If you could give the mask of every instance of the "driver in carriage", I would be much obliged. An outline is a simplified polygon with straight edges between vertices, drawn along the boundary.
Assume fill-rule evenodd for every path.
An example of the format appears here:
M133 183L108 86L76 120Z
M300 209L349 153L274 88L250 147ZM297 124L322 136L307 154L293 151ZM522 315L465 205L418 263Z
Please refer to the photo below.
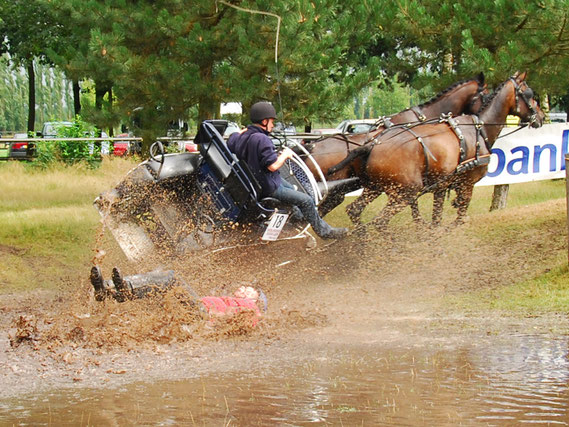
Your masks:
M309 195L294 189L292 185L282 179L278 171L282 167L286 160L292 158L293 152L287 147L278 155L269 134L273 130L276 111L270 102L257 102L251 107L250 114L251 123L243 133L233 133L227 143L228 147L239 159L247 164L262 188L262 197L271 197L287 204L298 207L305 220L310 223L315 233L323 239L335 239L344 237L348 232L348 228L338 228L332 227L319 216L314 200Z

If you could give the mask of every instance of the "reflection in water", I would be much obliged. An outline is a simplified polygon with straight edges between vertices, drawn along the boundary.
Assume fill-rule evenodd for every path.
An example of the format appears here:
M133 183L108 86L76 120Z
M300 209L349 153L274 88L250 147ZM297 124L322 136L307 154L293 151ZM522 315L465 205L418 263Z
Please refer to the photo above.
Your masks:
M327 423L335 425L505 425L531 423L568 425L569 421L568 406L568 390L569 368L567 340L527 336L517 336L510 339L506 345L486 342L455 350L428 351L424 349L373 351L358 349L340 356L308 361L303 365L270 367L258 371L174 382L132 385L118 390L90 390L70 391L10 400L0 403L0 424L20 424L47 425L65 423L83 425L305 425L315 423Z

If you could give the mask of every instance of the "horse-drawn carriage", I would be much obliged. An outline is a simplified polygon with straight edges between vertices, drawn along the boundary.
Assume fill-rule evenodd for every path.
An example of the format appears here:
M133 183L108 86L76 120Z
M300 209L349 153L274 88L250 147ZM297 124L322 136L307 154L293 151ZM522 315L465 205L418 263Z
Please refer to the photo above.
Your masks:
M313 198L322 216L338 205L345 194L363 185L364 194L349 207L348 214L356 224L366 203L384 192L388 195L388 204L373 222L380 227L387 224L393 215L407 205L411 206L414 217L418 219L417 198L428 191L434 194L433 223L439 224L445 192L452 189L457 193L458 223L463 218L471 198L473 186L486 172L491 148L504 124L507 114L514 114L535 127L541 126L544 116L533 97L533 92L525 81L526 74L516 74L497 87L492 95L482 96L487 92L482 77L455 84L430 101L386 119L365 135L328 137L306 149L298 144L303 160L297 155L279 170L284 179ZM116 188L101 195L95 203L104 221L129 259L137 260L152 252L179 253L222 249L274 240L280 241L301 240L312 246L316 240L307 232L308 224L302 219L294 216L290 206L284 206L274 199L261 199L259 185L246 165L231 153L222 137L223 129L216 129L213 122L203 121L196 137L200 153L166 154L160 144L156 143L151 151L151 158L132 170ZM325 177L336 178L328 182Z
M152 146L150 158L133 169L115 188L100 195L94 202L105 224L127 257L132 261L141 260L152 253L169 254L179 254L198 251L216 251L243 245L257 245L263 242L301 240L308 246L314 246L316 240L308 231L309 226L301 216L295 215L290 206L282 205L277 199L260 198L260 186L246 164L238 160L228 148L222 136L224 129L216 128L217 123L207 120L202 122L195 140L199 147L199 153L166 154L159 141ZM328 182L320 171L318 181L300 158L296 155L280 169L281 176L300 191L310 194L317 205L327 197L352 191L356 187L357 177Z

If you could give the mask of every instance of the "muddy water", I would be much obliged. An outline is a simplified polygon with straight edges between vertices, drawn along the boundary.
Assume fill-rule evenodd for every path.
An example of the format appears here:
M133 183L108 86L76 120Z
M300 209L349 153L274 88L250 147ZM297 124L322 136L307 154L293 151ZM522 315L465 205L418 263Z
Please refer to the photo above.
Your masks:
M512 336L505 339L485 339L452 348L417 348L381 350L362 348L318 352L301 363L259 366L257 370L166 382L132 384L119 389L94 390L77 389L23 397L0 402L0 425L43 425L305 425L317 423L336 425L517 425L526 423L565 425L569 424L569 379L568 338L556 339L540 336Z

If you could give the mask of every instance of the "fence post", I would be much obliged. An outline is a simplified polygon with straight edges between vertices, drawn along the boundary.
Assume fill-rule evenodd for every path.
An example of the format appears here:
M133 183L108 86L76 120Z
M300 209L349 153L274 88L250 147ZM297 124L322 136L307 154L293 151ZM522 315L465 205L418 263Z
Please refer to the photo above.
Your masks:
M566 182L566 195L567 217L567 222L568 240L568 244L569 242L569 154L565 154L565 160ZM568 264L569 262L569 245L568 247Z

